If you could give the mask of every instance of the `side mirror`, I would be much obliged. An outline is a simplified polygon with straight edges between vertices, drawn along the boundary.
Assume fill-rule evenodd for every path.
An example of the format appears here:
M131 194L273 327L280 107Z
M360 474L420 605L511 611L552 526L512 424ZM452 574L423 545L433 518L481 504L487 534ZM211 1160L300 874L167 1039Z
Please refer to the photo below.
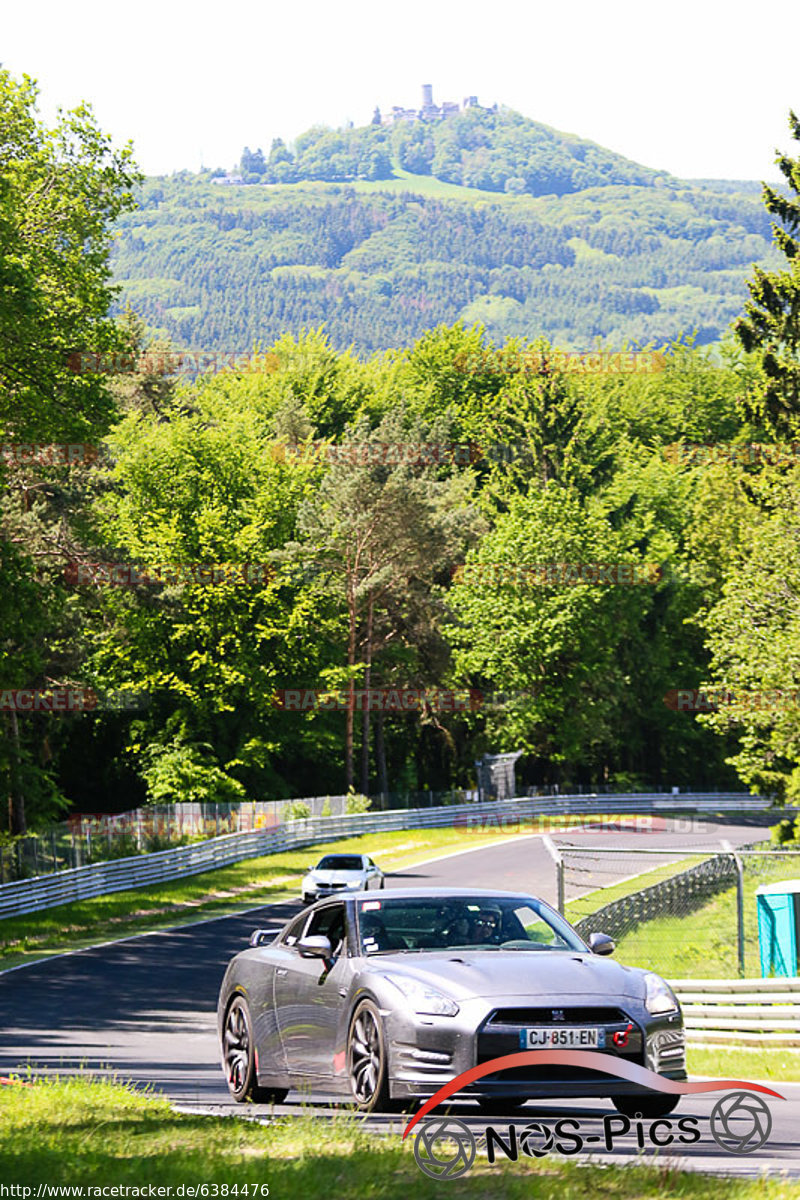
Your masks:
M332 949L330 941L327 936L319 935L312 935L301 938L297 944L298 949L302 957L328 959L332 958Z
M589 941L590 950L595 954L603 956L612 954L616 948L614 940L607 934L600 932L590 934Z
M266 944L274 940L275 933L261 929L255 929L251 935L248 943L253 947Z

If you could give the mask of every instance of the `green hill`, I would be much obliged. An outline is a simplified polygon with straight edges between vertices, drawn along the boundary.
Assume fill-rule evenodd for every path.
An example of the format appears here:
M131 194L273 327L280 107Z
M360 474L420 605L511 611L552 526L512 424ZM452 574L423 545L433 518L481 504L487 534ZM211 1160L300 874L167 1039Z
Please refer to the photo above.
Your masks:
M276 141L267 159L250 156L253 183L236 186L207 172L149 179L141 190L139 211L120 217L113 263L123 303L129 302L159 331L186 348L243 351L289 331L324 324L333 344L367 353L410 343L432 324L481 320L495 338L546 336L568 347L662 341L694 329L701 344L716 340L741 307L752 262L771 262L770 225L753 183L733 181L681 181L507 111L472 110L440 123L308 131L291 150Z

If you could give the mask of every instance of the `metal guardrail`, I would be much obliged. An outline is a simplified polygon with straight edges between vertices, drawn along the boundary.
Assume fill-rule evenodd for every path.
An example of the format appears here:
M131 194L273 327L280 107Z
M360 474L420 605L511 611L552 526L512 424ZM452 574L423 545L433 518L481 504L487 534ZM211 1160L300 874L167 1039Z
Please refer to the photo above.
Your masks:
M773 1046L786 1048L800 1045L800 978L777 978L773 979L706 980L683 979L670 981L683 1009L687 1041L704 1045Z
M0 919L106 894L197 874L249 858L321 842L373 832L455 825L467 828L485 825L497 827L545 815L670 812L751 811L768 808L770 800L737 793L684 794L680 796L655 793L631 795L536 797L489 802L304 819L289 822L277 832L269 829L226 835L190 845L73 868L0 886Z

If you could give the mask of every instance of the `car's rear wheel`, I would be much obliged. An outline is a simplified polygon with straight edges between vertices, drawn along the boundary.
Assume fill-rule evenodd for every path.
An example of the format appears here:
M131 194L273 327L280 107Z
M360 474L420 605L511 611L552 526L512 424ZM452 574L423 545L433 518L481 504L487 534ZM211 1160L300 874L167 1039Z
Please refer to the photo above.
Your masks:
M481 1096L477 1098L479 1106L483 1112L489 1115L503 1115L514 1112L521 1108L527 1102L527 1097L514 1097L506 1098L491 1096Z
M681 1096L655 1093L651 1096L644 1094L615 1096L611 1098L616 1109L625 1116L632 1118L654 1119L666 1116L674 1110L680 1101Z
M347 1050L347 1067L351 1090L358 1110L365 1112L380 1110L387 1111L390 1107L387 1054L381 1018L376 1006L371 1000L363 1000L356 1009L350 1025Z
M260 1087L257 1082L255 1063L255 1044L251 1017L246 1000L241 996L236 996L228 1008L223 1033L223 1058L229 1091L238 1104L250 1101L256 1103L282 1103L288 1093L288 1089Z

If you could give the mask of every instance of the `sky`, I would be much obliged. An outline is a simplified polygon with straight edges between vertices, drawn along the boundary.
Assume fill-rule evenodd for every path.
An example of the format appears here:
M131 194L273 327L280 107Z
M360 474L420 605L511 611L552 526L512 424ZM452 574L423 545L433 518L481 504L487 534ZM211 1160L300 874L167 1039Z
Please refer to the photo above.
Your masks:
M422 83L432 83L436 102L477 95L480 103L506 105L535 120L594 141L643 164L686 178L776 179L775 150L798 154L788 130L788 110L800 111L800 74L796 67L800 12L797 0L775 0L740 17L727 0L667 0L661 4L563 0L557 5L535 0L402 0L398 3L358 0L278 2L146 0L122 7L94 0L27 0L27 4L0 5L0 63L15 76L32 75L41 86L40 111L45 120L85 99L117 145L131 139L139 166L149 175L237 164L243 146L268 150L274 136L289 141L311 125L366 124L375 107L419 106Z

